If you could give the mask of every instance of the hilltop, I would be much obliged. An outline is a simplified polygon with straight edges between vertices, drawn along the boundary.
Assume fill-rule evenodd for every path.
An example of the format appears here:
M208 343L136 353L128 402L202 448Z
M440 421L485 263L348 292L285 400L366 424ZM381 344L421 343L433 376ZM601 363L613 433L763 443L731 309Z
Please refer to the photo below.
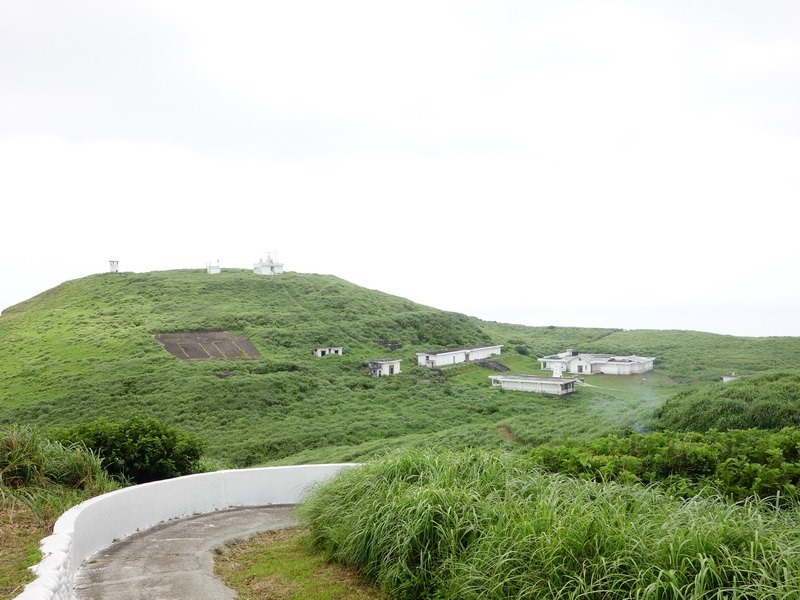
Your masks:
M70 281L5 310L0 317L0 423L24 423L46 429L70 426L102 416L111 419L146 415L200 436L208 442L208 456L222 466L244 466L266 463L364 459L396 446L436 444L485 447L540 443L572 437L589 437L626 428L643 428L666 397L699 381L711 381L733 370L745 375L791 367L800 350L800 338L743 338L695 332L519 326L487 321L418 304L328 275L286 273L271 278L236 269L209 276L203 269L143 273L100 274ZM585 351L657 356L656 371L640 378L590 377L592 385L565 400L526 394L504 393L488 386L489 371L473 363L436 372L417 367L414 352L486 342L505 345L500 360L515 373L540 373L537 357L575 347ZM169 354L154 336L161 333L226 331L248 339L260 356L251 360L182 361ZM401 376L369 379L366 360L395 357L403 360ZM345 355L315 358L311 350L318 346L343 346ZM390 350L384 342L403 346Z

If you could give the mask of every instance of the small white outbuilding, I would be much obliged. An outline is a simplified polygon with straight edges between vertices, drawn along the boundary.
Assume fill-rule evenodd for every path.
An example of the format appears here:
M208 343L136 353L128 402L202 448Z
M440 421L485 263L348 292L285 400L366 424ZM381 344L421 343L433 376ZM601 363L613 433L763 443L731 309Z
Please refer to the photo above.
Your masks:
M280 263L273 260L271 255L268 255L267 260L260 259L254 266L254 273L260 275L274 275L283 273L283 263Z
M323 357L329 355L343 355L343 347L319 347L312 350L313 355L317 357Z
M372 377L380 377L398 374L401 372L400 367L401 359L373 359L368 362L369 370L369 375Z

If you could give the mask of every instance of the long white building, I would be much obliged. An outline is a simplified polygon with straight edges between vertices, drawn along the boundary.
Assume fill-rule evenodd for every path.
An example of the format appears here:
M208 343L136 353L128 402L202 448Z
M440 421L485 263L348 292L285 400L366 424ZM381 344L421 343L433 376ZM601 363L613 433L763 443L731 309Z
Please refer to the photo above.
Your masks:
M634 355L628 356L617 356L609 354L593 354L581 353L575 350L569 349L561 353L540 358L541 369L576 374L595 374L628 375L642 373L652 370L655 357L642 357Z
M499 355L501 352L502 345L478 345L466 347L449 349L427 352L420 352L416 353L419 366L431 368L484 359L494 355Z
M492 387L499 387L505 390L530 392L557 395L565 395L574 392L574 387L576 379L556 377L541 377L525 375L494 375L489 377L491 381Z

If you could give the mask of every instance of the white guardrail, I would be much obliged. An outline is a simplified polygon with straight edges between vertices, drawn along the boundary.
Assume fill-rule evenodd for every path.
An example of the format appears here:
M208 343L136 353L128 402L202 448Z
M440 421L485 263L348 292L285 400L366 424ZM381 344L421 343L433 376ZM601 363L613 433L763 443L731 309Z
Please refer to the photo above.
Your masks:
M74 600L74 577L85 559L119 539L169 520L239 506L260 506L274 504L296 504L311 486L329 479L340 470L354 464L322 464L218 471L187 476L128 487L87 500L64 513L55 523L52 534L39 543L44 559L31 569L38 578L27 585L16 600Z

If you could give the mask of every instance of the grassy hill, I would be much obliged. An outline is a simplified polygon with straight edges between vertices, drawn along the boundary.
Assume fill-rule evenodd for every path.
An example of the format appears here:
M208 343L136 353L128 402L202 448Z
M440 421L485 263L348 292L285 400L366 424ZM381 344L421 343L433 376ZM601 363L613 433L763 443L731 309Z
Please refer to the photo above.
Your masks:
M275 277L259 277L246 270L226 270L210 277L201 269L136 274L100 274L68 282L4 311L0 319L0 423L32 424L44 429L70 426L98 418L153 417L207 440L209 457L221 466L364 459L398 446L497 447L592 437L626 428L643 429L666 398L700 380L711 381L732 370L745 375L793 366L800 351L800 338L742 338L694 332L545 327L529 327L490 322L421 305L325 275L288 273ZM516 373L538 374L538 356L571 347L587 351L657 356L656 371L643 377L590 376L577 394L564 398L504 392L488 387L489 371L474 363L434 372L416 366L415 352L485 342L505 344L500 360ZM256 360L181 361L165 351L154 334L195 331L226 331L247 337L262 355ZM366 360L387 357L402 358L402 375L374 380L367 376ZM344 346L345 356L312 357L314 346ZM379 338L404 345L394 352L376 343Z

